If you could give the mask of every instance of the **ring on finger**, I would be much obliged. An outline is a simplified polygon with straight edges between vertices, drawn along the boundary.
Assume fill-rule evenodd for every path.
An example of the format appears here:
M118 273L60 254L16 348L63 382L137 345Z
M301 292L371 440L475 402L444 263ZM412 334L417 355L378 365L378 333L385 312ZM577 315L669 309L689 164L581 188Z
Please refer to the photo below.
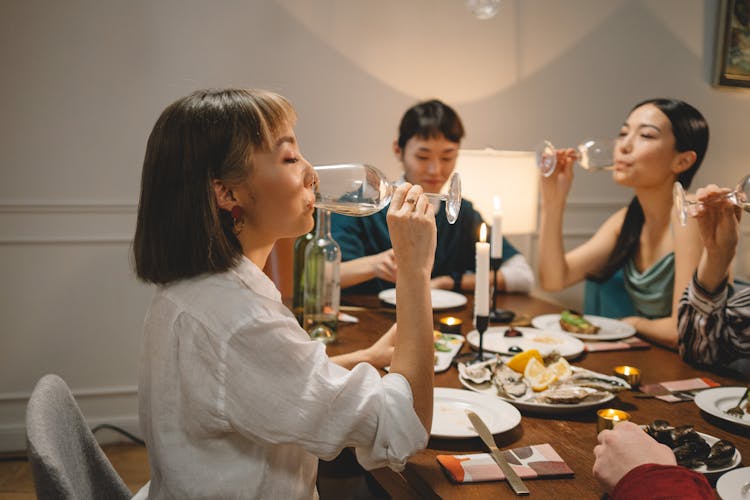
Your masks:
M412 198L407 198L405 201L405 202L413 205L416 204L416 199Z

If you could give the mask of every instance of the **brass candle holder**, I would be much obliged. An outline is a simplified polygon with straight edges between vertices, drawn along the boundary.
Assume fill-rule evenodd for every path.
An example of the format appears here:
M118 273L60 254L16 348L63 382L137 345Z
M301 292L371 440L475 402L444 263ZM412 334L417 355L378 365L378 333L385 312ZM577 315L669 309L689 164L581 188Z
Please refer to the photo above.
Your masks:
M439 330L441 333L454 334L461 334L461 330L463 322L462 320L456 317L451 316L447 316L439 319Z
M615 376L624 380L630 384L632 388L636 388L640 385L641 371L637 368L630 366L622 365L624 366L617 366L613 369L613 373Z
M597 411L597 433L598 433L606 429L613 429L618 423L630 420L630 414L624 411L616 409L602 409Z

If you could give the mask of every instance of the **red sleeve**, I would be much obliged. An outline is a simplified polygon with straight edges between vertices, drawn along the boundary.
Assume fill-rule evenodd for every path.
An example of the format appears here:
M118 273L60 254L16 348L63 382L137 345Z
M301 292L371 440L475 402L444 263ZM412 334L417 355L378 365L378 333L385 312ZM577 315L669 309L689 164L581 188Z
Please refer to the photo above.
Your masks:
M611 495L611 500L641 499L646 500L669 499L692 500L712 500L716 498L715 493L703 474L692 471L684 467L649 464L645 464L631 470L619 481Z

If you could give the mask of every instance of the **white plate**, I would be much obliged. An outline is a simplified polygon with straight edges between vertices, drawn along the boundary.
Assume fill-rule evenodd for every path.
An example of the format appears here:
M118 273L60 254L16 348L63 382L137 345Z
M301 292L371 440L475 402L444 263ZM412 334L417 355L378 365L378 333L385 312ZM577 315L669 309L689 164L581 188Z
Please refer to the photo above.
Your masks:
M723 467L709 469L707 466L703 465L690 469L698 472L708 474L713 474L730 470L736 467L741 463L741 453L736 448L732 461L727 465ZM719 438L703 433L695 431L711 446L719 440Z
M521 413L511 405L497 398L461 389L443 388L434 388L434 406L431 436L438 438L470 438L478 435L472 426L464 410L472 410L484 421L491 433L498 434L513 429L521 422Z
M463 295L448 290L432 289L431 292L431 300L433 310L447 309L459 307L465 305L467 302L467 298ZM392 288L381 291L378 295L378 298L382 301L392 305L396 305L396 288Z
M540 414L559 415L577 413L587 409L599 407L615 398L615 394L611 393L600 399L593 401L586 401L574 404L555 404L527 401L516 399L507 398L498 395L496 389L491 382L486 382L477 384L465 379L459 375L459 381L468 389L484 395L502 400L511 404L522 411Z
M735 406L747 387L718 387L704 390L697 393L694 400L697 406L702 410L714 416L727 421L750 427L750 416L747 412L741 417L734 417L724 411Z
M451 365L453 359L460 350L465 339L462 335L452 334L448 334L442 333L442 340L435 341L436 348L435 351L435 372L441 372L447 370ZM438 342L450 348L450 351L441 351L437 349Z
M537 349L543 357L549 354L556 349L563 357L571 359L581 354L584 349L584 344L579 340L565 333L551 330L542 330L534 328L516 327L515 329L522 332L523 337L504 337L508 327L489 327L484 335L483 346L485 351L511 355L509 348L513 346L519 346L522 350ZM473 348L479 348L479 334L477 330L473 330L466 335L466 339Z
M750 467L744 467L726 473L719 478L716 484L716 491L722 500L733 500L750 499L750 491L743 492L743 487L750 482Z
M567 332L559 325L560 314L548 314L535 317L532 320L532 325L537 328L547 330L564 332L579 339L586 340L617 340L627 338L635 335L636 331L634 327L626 323L615 319L591 315L584 315L584 318L600 328L599 332L595 334L585 334L581 333Z

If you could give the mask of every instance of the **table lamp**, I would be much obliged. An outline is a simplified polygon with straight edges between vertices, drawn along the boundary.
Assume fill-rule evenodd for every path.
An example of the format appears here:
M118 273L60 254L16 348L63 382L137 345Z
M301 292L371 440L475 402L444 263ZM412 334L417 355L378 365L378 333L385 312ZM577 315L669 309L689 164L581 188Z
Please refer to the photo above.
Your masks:
M455 170L461 174L463 196L470 201L486 222L493 224L491 242L501 245L503 240L498 236L535 233L537 227L538 207L539 176L534 153L523 151L502 151L489 148L480 150L460 149ZM512 311L495 308L497 289L494 285L490 320L496 322L511 322L514 316ZM490 261L495 284L497 272L502 262L502 252L493 246Z

